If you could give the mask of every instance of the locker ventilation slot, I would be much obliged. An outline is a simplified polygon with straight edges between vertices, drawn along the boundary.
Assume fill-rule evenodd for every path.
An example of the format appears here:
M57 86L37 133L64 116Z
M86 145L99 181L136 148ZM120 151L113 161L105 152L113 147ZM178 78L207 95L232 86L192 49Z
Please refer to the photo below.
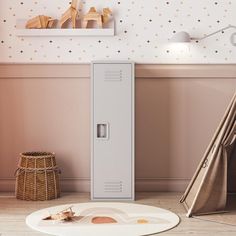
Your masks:
M104 192L111 193L118 193L123 191L123 183L122 181L119 181L115 182L104 182Z
M118 71L112 70L114 71L105 71L104 74L104 80L107 81L121 81L122 79L122 70L116 70Z

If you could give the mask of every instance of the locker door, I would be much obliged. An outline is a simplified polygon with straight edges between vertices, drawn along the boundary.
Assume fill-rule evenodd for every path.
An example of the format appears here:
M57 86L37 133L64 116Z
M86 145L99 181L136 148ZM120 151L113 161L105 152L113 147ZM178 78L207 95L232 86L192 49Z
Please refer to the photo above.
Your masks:
M118 63L111 64L95 63L93 66L93 117L93 143L92 174L93 178L92 189L94 199L107 199L118 198L131 199L133 194L132 192L133 186L133 134L133 91L132 64L130 63L116 64Z

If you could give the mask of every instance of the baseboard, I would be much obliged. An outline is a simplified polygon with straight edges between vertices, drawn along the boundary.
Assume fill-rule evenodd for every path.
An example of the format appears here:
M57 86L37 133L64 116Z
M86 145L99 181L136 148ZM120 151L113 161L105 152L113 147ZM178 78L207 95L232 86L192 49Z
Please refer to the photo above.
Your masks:
M184 178L137 178L136 181L136 186L135 190L139 192L154 191L176 191L180 192L184 191L187 186L188 182L189 184L190 179ZM90 179L88 178L64 178L60 180L61 184L61 189L62 191L83 192L89 192L90 190ZM15 188L15 179L13 178L1 178L0 181L0 192L13 192Z
M90 192L90 179L88 178L65 178L61 179L61 187L62 191L71 192L69 191L76 192Z
M0 178L0 192L11 192L15 190L15 179L13 178Z

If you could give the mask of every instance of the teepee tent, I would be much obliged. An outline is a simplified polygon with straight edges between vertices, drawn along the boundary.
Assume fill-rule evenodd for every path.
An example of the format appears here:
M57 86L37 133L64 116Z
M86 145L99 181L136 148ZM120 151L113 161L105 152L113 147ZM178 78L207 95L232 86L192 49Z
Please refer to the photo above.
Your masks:
M236 192L236 94L235 94L229 105L219 126L213 137L190 183L180 201L184 205L187 210L187 215L188 217L192 216L215 213L225 211L227 198L227 194L229 191Z

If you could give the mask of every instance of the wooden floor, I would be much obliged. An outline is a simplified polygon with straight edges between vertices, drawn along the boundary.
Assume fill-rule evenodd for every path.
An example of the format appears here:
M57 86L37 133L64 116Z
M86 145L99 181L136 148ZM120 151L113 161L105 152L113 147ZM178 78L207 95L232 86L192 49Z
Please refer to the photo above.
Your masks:
M38 202L29 202L25 201L17 200L13 197L2 193L0 196L0 236L45 236L47 235L32 230L26 226L25 221L25 217L30 213L34 211L39 209L56 205L62 204L89 202L89 195L85 193L64 193L60 199L50 201ZM196 236L194 235L213 236L219 235L222 236L236 236L236 226L229 226L221 224L190 218L185 218L185 211L182 206L178 202L181 194L175 193L138 193L136 196L136 201L137 203L150 205L164 208L172 211L180 216L181 220L180 224L175 228L169 231L161 233L163 235L168 235L172 236L177 235L189 235Z

